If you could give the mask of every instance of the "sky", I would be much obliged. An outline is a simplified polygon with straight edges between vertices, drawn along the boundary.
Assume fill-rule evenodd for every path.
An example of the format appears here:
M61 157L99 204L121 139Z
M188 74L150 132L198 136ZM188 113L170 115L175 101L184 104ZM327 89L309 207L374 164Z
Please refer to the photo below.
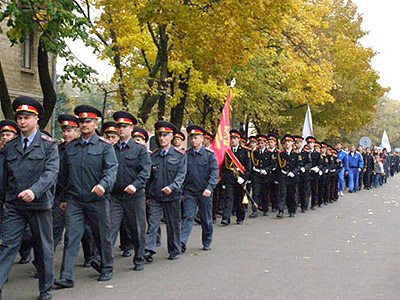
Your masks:
M362 14L364 19L362 28L370 33L360 41L365 47L372 47L378 54L373 58L372 63L373 68L378 71L381 78L380 83L383 87L391 87L391 91L385 95L394 100L400 100L400 20L399 16L400 8L400 0L352 0L358 7L358 11ZM97 70L99 79L103 81L107 81L111 79L113 72L113 68L105 62L99 60L89 51L79 51L86 48L83 44L78 42L68 43L75 55L82 61ZM58 72L61 72L65 63L63 60L59 60L57 66Z

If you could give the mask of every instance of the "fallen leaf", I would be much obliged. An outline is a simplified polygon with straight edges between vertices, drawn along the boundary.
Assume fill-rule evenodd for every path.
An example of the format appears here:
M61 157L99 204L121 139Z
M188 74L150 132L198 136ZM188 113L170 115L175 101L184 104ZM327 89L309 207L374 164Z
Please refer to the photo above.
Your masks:
M340 253L340 250L338 249L334 251L337 253Z
M308 234L307 233L303 233L303 236L308 236Z
M269 273L269 270L264 270L264 273Z
M375 214L372 212L367 213L370 215L371 215Z
M106 285L105 288L108 289L112 289L115 287L112 285Z
M361 253L366 254L368 253L368 251L364 251Z
M270 234L272 232L265 232L266 234Z
M356 224L358 222L354 221L353 220L353 224Z
M307 259L310 259L310 257L308 256L306 256L302 258L309 260Z

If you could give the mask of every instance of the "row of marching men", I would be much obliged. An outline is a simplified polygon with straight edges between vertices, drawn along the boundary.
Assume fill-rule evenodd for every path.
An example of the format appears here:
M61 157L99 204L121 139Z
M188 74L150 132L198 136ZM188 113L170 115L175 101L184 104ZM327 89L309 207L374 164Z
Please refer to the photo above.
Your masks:
M161 219L165 219L167 234L167 246L170 260L174 260L185 251L192 228L195 215L198 209L202 222L202 243L204 252L211 249L213 231L212 212L212 194L218 182L219 168L214 152L203 145L205 130L199 126L194 125L187 128L190 138L191 148L185 152L171 144L177 129L173 124L159 120L155 125L159 148L150 154L145 145L138 141L139 137L147 138L143 130L135 131L136 119L130 112L120 111L113 115L118 131L119 141L114 144L96 133L102 113L95 108L87 105L79 105L74 110L74 115L63 115L59 119L65 141L58 146L55 140L38 129L38 122L43 114L43 106L31 97L19 97L13 103L17 123L5 121L0 125L1 131L14 136L5 143L0 153L0 202L4 204L4 216L1 221L2 227L0 253L0 297L15 259L28 228L31 232L34 254L34 261L39 281L39 300L52 299L53 286L60 288L72 288L75 282L74 269L82 242L88 264L99 273L98 281L109 281L113 275L113 250L123 220L132 240L134 250L133 271L143 270L145 260L149 263L153 262L159 240ZM63 256L59 278L54 281L54 251L65 230ZM183 205L183 222L181 207L182 198L186 199Z
M222 215L221 225L230 225L232 212L236 215L236 224L242 224L245 218L245 211L244 200L251 199L251 211L250 218L256 218L261 213L266 217L270 212L277 212L276 218L283 218L286 207L290 217L294 217L299 206L304 214L310 207L312 211L318 207L338 201L338 184L339 174L343 167L343 163L337 156L338 151L326 143L319 143L312 135L304 139L300 136L294 136L287 133L281 140L282 150L278 150L278 136L273 133L266 135L262 134L249 138L248 146L245 146L245 139L237 130L231 130L231 147L225 154L222 170L222 180L220 184L218 212Z

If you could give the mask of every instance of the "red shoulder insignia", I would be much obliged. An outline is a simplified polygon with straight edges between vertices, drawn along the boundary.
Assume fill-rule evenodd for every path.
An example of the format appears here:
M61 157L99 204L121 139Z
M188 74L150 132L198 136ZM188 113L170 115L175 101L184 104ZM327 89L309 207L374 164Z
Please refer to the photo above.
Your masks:
M99 140L107 144L111 145L112 143L108 140L103 137L100 137L99 135Z
M156 149L150 154L151 156L155 154L160 150L158 148Z
M174 150L179 153L183 155L184 153L185 155L185 150L180 149L176 147L174 147Z
M41 139L46 141L49 142L55 142L55 139L54 139L49 136L45 134L42 134L41 137Z
M283 153L285 151L283 150L278 150L279 153Z
M215 152L211 149L205 147L205 150L209 152L213 153Z

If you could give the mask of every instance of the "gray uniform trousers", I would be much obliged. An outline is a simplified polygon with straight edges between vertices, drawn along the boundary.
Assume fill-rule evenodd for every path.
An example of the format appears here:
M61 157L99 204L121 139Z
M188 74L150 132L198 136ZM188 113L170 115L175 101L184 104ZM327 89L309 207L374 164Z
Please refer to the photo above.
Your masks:
M0 247L0 290L2 290L20 247L28 225L29 223L33 238L33 246L35 258L35 264L38 270L39 278L39 290L41 294L52 289L54 278L54 258L52 232L52 213L51 209L41 210L21 210L12 205L7 204L5 211L5 215L3 231L4 232L3 241Z
M213 229L212 209L213 203L213 197L204 197L201 192L197 195L193 195L193 194L185 191L184 196L183 211L184 209L183 217L181 233L181 242L185 245L187 245L192 229L195 215L198 207L200 215L202 231L202 242L203 246L210 246L212 241Z
M156 253L157 239L157 235L159 231L161 221L164 214L167 231L167 235L168 253L173 256L179 255L181 252L180 238L181 222L181 201L178 197L178 199L166 202L163 202L155 200L150 200L148 205L149 217L149 225L147 233L146 248L149 252Z
M85 219L87 219L92 230L94 239L101 259L101 263L102 273L111 273L113 269L112 244L111 237L110 202L108 198L97 201L90 201L84 202L72 200L68 202L66 214L66 222L68 226L66 233L67 234L66 243L63 254L63 263L61 267L61 271L60 278L74 280L74 268L79 252L80 243L85 231Z
M143 188L134 195L130 195L126 193L123 195L112 194L111 199L111 214L112 228L111 233L113 245L115 245L123 218L126 222L125 225L126 225L133 243L135 252L134 259L134 265L143 264L143 256L145 248L146 236L146 214L145 193Z

